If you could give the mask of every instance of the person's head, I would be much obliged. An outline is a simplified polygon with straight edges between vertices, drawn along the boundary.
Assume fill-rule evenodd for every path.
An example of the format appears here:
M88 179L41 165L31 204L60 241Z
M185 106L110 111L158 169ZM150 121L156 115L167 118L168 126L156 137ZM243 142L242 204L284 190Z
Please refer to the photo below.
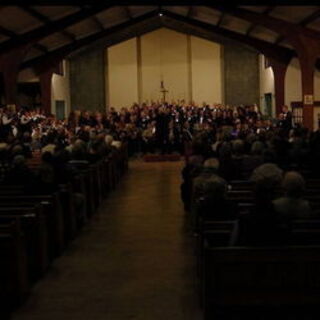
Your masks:
M219 168L219 160L216 158L211 158L207 159L204 163L203 166L205 169L216 170L216 172Z
M111 145L113 141L113 137L110 135L106 135L105 138L105 142L108 146L112 146Z
M237 139L233 141L232 145L234 154L237 155L239 155L243 154L244 150L244 142L242 140L238 139Z
M305 182L303 177L299 173L294 171L290 171L285 174L282 184L282 186L287 196L293 198L300 198L303 194L305 190Z
M280 186L282 181L283 176L283 172L276 164L270 163L266 163L261 165L254 170L250 178L250 179L254 184L254 188L255 196L257 201L263 200L264 201L272 200L276 188Z
M26 165L25 157L22 155L16 155L13 159L13 165L16 167L22 167Z
M209 200L217 201L222 200L226 198L227 189L227 185L225 180L218 176L214 175L205 182L203 188L204 193L204 197Z
M18 145L15 145L12 149L11 153L14 158L17 155L23 154L23 149L21 145L20 144L16 144Z
M251 154L254 155L262 155L264 148L264 146L262 142L260 141L256 141L252 144L251 149Z

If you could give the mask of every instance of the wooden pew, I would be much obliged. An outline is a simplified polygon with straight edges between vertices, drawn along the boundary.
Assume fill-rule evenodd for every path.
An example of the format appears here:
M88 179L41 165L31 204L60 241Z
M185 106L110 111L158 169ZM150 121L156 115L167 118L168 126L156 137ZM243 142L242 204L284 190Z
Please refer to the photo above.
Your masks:
M0 207L2 202L10 202L18 204L20 203L31 203L36 204L41 203L43 206L43 211L47 216L49 229L48 230L52 233L55 240L54 250L56 255L60 254L65 245L64 233L65 225L66 215L69 215L67 209L63 207L63 203L61 198L60 193L56 192L49 195L26 195L17 191L16 195L8 195L0 192Z
M29 292L30 288L28 277L27 256L25 238L22 232L19 218L15 217L6 223L0 223L0 305L1 311L9 311L14 307L21 304L26 298Z
M25 236L27 246L29 275L31 280L35 280L42 276L49 266L48 243L47 223L45 217L42 212L42 207L38 205L30 207L0 207L0 223L9 223L19 217L22 230Z
M77 224L76 213L74 203L74 191L71 183L67 183L69 184L63 184L59 185L59 198L61 202L61 206L63 211L64 225L64 241L66 242L74 239L77 233L78 229Z
M204 280L204 308L206 320L216 319L217 313L224 311L228 313L236 310L238 314L242 312L246 313L254 308L259 309L261 314L263 309L271 310L284 307L286 312L294 312L295 308L302 308L305 312L318 305L320 297L320 246L263 247L211 247L206 244L205 249Z
M51 201L48 197L53 197L53 207L59 221L60 228L64 234L64 239L60 239L58 243L59 246L57 254L60 254L62 250L65 243L70 240L74 239L77 231L76 218L76 214L74 206L73 195L73 190L71 182L70 184L63 184L59 186L59 192L54 193L46 195L25 195L23 189L19 186L10 186L7 191L4 185L2 190L0 187L0 197L5 196L12 196L17 195L31 198L34 197L39 197L39 201L42 196L41 201ZM79 180L76 179L75 186L79 187ZM83 187L85 190L85 185L83 181Z
M209 246L214 246L218 247L223 246L229 246L230 244L231 236L238 220L210 221L203 221L201 224L201 228L199 234L197 238L196 252L197 258L197 272L199 277L203 276L202 275L203 264L204 250L204 243L207 242Z
M64 218L61 206L61 202L58 194L56 193L49 195L25 195L19 194L15 196L11 195L2 195L0 192L0 206L4 206L1 204L6 204L12 206L21 205L21 206L41 204L43 207L43 213L46 217L49 239L49 254L51 258L53 258L61 254L64 247L65 247L64 222Z

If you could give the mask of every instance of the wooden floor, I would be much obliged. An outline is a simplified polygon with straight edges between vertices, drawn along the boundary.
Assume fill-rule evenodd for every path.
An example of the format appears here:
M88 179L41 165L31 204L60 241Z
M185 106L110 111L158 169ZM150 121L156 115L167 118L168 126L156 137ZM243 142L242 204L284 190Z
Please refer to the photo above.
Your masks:
M103 205L97 215L60 258L56 260L48 274L33 288L31 298L13 315L12 320L122 320L126 319L167 320L202 320L199 304L195 271L195 259L193 251L193 239L186 234L185 219L179 192L182 162L145 163L137 160L130 163L129 172Z

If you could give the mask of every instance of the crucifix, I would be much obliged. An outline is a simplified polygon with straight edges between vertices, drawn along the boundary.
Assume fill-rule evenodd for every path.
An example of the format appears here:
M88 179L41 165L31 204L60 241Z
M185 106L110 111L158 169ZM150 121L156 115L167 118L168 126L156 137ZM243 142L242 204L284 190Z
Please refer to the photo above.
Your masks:
M164 81L162 79L161 81L160 92L161 92L163 96L162 100L163 98L163 103L165 103L166 99L166 95L169 91L165 89L164 85Z

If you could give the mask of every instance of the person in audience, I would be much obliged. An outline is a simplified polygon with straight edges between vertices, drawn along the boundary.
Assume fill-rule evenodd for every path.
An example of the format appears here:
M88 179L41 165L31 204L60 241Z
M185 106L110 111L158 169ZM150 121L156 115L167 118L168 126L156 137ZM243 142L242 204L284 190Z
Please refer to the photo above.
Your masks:
M53 154L57 146L56 147L55 141L55 137L53 133L50 133L45 137L44 142L44 146L41 151L42 153L51 152L49 153Z
M48 151L47 151L42 154L41 160L42 160L40 165L38 169L39 187L39 193L45 194L49 194L54 192L58 190L58 185L56 180L55 169L53 164L54 160L54 157L52 153Z
M194 229L197 230L197 224L199 212L199 205L203 198L205 193L205 187L208 180L214 176L218 175L219 165L219 160L215 158L211 158L206 160L200 170L199 175L194 178L192 182L191 203L191 223Z
M283 178L283 170L279 168L276 164L270 163L265 163L255 169L251 175L250 179L254 184L254 189L255 203L259 210L265 211L271 209L271 202L277 194L277 190L280 186Z
M283 219L276 211L272 202L276 195L276 191L281 185L283 176L283 172L277 165L270 163L266 163L255 169L250 179L253 183L253 206L249 207L246 214L243 214L240 218L232 239L232 244L243 245L263 246L264 245L279 245L284 243L287 241L288 235Z
M226 181L222 178L217 175L212 175L206 182L203 187L203 196L199 206L199 215L205 220L231 220L235 219L237 215L236 208L233 202L227 199L227 195L228 185Z
M27 166L25 156L18 154L14 156L11 169L6 176L4 180L4 184L13 185L20 185L24 187L24 191L29 194L37 192L39 189L39 182L34 172Z
M206 183L206 181L215 175L218 175L219 169L219 160L215 158L210 158L205 161L201 170L200 174L196 177L194 178L193 185L192 197L194 201L196 201L203 196L204 192L204 186Z
M243 178L242 175L242 170L244 158L245 158L244 153L244 141L240 139L237 139L232 141L232 158L231 156L232 164L233 169L234 167L233 180L240 180Z
M282 186L284 191L284 196L281 197L273 201L274 207L276 212L281 216L286 219L300 219L309 218L311 214L310 206L308 201L303 199L303 195L305 191L305 183L304 179L300 173L293 171L291 171L286 173L282 182Z
M242 165L242 173L241 175L244 180L248 180L250 177L253 171L258 167L263 164L263 158L264 144L260 141L254 141L251 146L250 154L247 156L243 158Z
M189 211L191 208L192 200L191 202L192 197L193 181L198 175L201 172L203 163L203 158L198 156L191 156L189 160L184 167L182 171L182 177L183 181L180 187L181 198L184 204L185 211Z
M232 148L230 142L224 141L220 148L218 152L219 156L219 160L220 164L219 171L220 174L225 180L230 181L235 179L237 175L237 168L235 168L235 163L232 159Z
M2 184L7 176L11 169L11 164L8 157L8 151L4 145L0 147L0 184Z

